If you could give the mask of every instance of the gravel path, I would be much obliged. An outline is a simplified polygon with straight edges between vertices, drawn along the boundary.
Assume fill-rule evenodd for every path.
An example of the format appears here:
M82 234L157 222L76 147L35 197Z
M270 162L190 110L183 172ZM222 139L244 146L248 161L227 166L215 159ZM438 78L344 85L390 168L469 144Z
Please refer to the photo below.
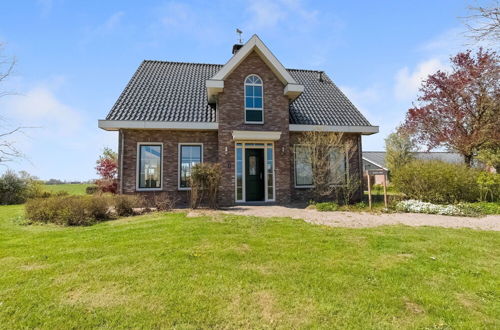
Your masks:
M314 210L295 207L273 206L234 206L220 211L227 214L232 214L265 217L289 217L297 219L302 219L310 223L318 224L337 227L350 227L354 228L373 227L384 225L392 225L401 224L411 226L435 226L453 228L468 228L486 230L500 231L500 215L491 215L479 218L471 217L462 217L408 213L402 213L380 214L364 212L319 212Z

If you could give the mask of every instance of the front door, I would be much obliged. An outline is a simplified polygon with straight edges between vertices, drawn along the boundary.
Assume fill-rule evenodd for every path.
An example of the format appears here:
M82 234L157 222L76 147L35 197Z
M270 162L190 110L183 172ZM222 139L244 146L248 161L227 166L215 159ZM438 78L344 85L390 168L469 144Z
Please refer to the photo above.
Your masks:
M246 201L264 201L264 149L245 149L245 183Z

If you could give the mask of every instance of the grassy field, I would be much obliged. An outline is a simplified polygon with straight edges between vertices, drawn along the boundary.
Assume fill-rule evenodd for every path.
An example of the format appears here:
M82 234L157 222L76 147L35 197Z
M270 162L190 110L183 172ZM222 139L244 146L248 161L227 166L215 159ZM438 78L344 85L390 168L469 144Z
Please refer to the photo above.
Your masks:
M58 184L54 185L43 185L44 189L50 192L66 191L70 194L75 195L84 195L86 192L86 188L91 185L89 184Z
M500 328L500 234L496 232L421 227L417 228L400 226L365 229L347 229L316 226L298 220L229 216L187 218L184 213L168 214L157 213L112 221L89 227L24 226L22 206L1 206L0 214L0 328L86 328L97 327L148 328L155 327L198 328L207 327L230 328L427 328L438 329L461 328Z

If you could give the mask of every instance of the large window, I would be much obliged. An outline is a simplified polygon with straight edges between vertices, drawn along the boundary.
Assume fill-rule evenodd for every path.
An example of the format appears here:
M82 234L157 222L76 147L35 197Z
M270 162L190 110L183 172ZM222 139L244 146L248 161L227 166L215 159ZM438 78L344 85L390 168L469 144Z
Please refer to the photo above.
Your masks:
M261 78L256 75L249 75L245 80L245 123L263 123L263 84Z
M138 185L139 189L162 189L162 144L138 144L138 178L139 176Z
M179 182L179 189L189 189L190 185L189 181L191 174L191 170L194 165L202 162L202 145L198 144L180 144L180 159Z
M295 145L294 149L295 165L295 185L298 187L305 187L313 185L313 176L311 155L310 148L306 146L300 145Z
M295 175L295 183L296 187L310 187L314 186L311 154L311 150L308 146L300 145L294 145ZM337 149L332 149L329 155L329 180L332 185L340 185L345 184L347 172L347 162L345 153Z

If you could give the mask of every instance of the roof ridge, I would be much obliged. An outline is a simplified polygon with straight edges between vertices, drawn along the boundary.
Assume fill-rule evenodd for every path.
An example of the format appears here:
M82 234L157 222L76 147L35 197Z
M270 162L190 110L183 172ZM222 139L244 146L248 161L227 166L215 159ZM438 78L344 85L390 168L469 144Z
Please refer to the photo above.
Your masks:
M219 66L223 66L223 64L206 63L192 62L173 61L159 60L148 60L146 59L142 61L145 62L153 62L164 63L179 64L183 64L202 65Z

